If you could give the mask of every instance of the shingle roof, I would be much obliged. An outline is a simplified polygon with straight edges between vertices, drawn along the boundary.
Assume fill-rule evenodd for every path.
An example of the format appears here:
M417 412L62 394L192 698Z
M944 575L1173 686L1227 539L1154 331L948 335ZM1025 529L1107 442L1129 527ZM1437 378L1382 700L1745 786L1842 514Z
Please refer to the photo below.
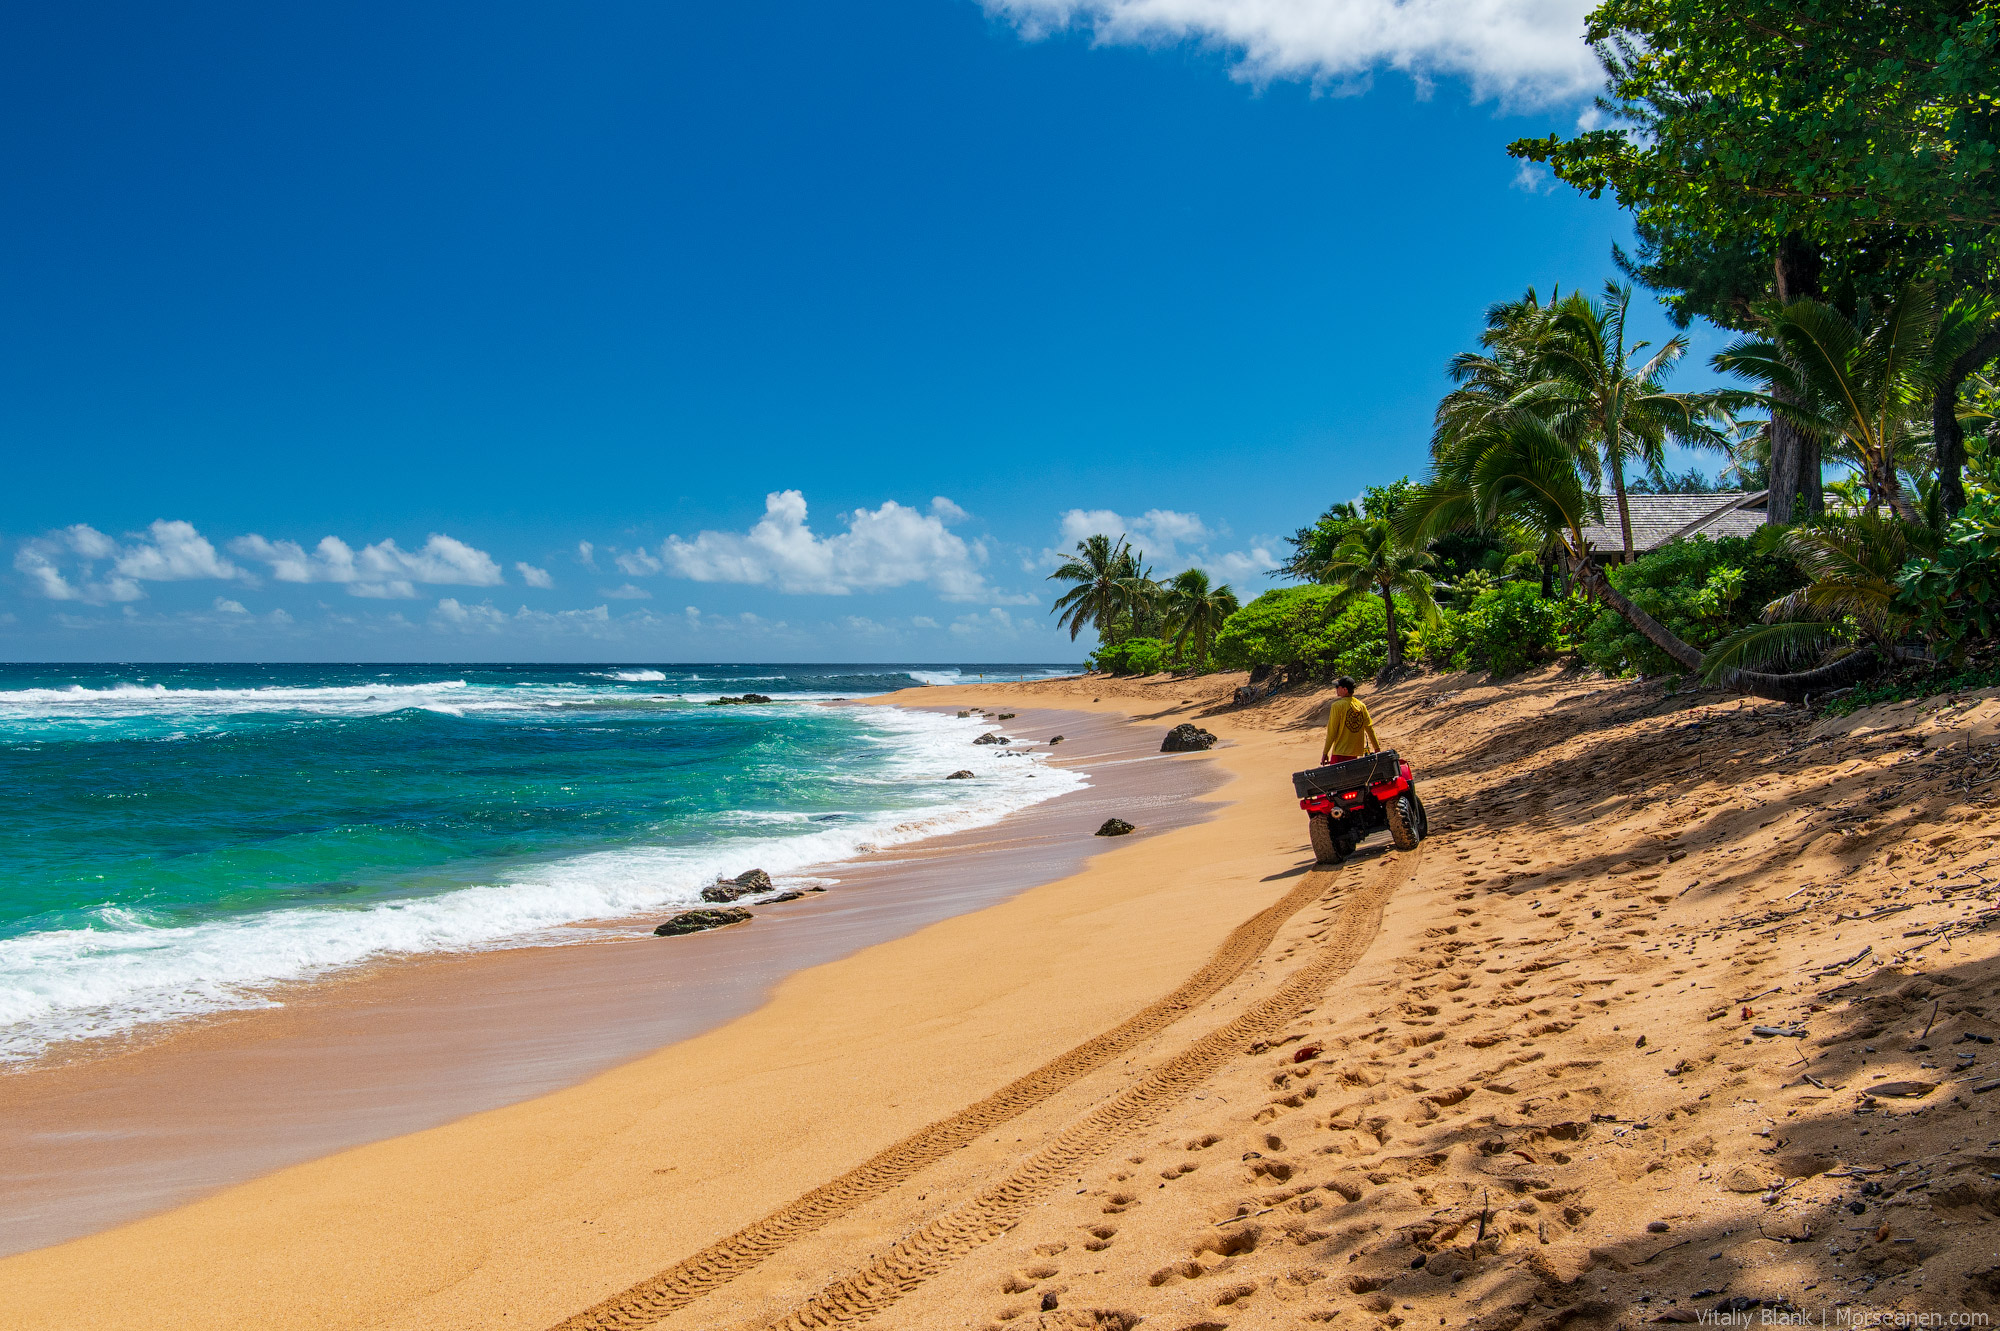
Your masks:
M1765 522L1766 491L1699 494L1627 494L1627 500L1636 552L1650 551L1668 543L1698 535L1714 538L1751 535ZM1622 552L1623 542L1615 501L1607 495L1604 505L1607 524L1583 527L1583 535L1593 550L1604 554Z

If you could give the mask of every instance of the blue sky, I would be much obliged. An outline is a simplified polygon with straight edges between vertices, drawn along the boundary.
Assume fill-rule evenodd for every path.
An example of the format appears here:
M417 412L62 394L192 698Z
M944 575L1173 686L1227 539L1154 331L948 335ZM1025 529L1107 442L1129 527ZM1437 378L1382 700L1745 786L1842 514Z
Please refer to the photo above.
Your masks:
M1095 525L1125 525L1167 573L1199 561L1254 594L1283 535L1365 485L1420 471L1443 361L1475 336L1484 306L1533 284L1601 285L1625 223L1612 206L1520 179L1505 142L1574 123L1591 89L1576 3L1485 0L1433 11L1379 0L1188 0L1164 23L1140 0L515 4L11 5L0 50L0 151L13 205L0 214L1 656L17 659L1069 660L1079 656L1048 616L1050 554Z

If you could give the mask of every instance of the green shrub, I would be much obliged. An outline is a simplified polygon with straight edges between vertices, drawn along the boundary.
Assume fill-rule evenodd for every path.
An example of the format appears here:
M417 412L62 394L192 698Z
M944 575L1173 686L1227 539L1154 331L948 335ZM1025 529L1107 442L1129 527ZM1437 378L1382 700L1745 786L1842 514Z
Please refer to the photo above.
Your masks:
M1227 670L1251 669L1260 666L1297 667L1315 675L1349 674L1358 677L1378 672L1387 659L1386 611L1379 597L1371 595L1354 596L1323 586L1303 586L1267 592L1229 617L1218 634L1213 653L1215 667ZM1417 622L1413 610L1398 601L1399 626Z
M1488 586L1478 591L1462 611L1445 611L1438 626L1418 628L1411 636L1411 651L1436 669L1485 669L1502 677L1574 649L1576 640L1597 613L1595 605L1582 598L1547 599L1540 596L1538 581L1523 581Z
M1805 578L1786 555L1766 548L1766 542L1732 537L1715 540L1698 537L1665 546L1609 571L1612 584L1684 641L1704 650L1732 631L1758 620L1764 606L1804 584ZM1663 674L1679 672L1680 666L1614 611L1602 608L1575 647L1584 660L1608 674Z
M1935 558L1911 559L1898 575L1895 610L1907 615L1934 645L1938 657L1961 659L1974 638L1992 638L2000 628L2000 500L1984 489L1974 489L1964 509L1946 527L1943 546Z
M1136 637L1100 647L1091 657L1092 669L1116 675L1150 675L1166 669L1172 664L1172 647L1156 638Z

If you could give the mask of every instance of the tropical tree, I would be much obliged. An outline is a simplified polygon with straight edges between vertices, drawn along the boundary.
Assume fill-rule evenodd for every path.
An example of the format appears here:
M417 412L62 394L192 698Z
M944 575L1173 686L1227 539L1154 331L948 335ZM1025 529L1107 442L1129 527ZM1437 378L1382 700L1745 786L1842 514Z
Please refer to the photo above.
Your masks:
M1735 671L1819 661L1847 646L1855 636L1879 658L1893 659L1909 620L1897 604L1898 576L1910 559L1936 554L1940 543L1936 529L1872 507L1846 518L1829 517L1791 530L1783 537L1786 551L1811 580L1807 585L1765 606L1761 623L1745 626L1716 643L1701 661L1700 676L1705 682L1719 682Z
M1572 136L1516 141L1510 154L1550 166L1557 177L1596 198L1608 189L1633 213L1641 261L1627 268L1654 289L1673 293L1670 306L1681 325L1697 313L1733 328L1749 329L1761 301L1823 297L1847 309L1862 297L1886 294L1921 270L1936 272L1952 294L1994 290L2000 266L2000 145L1992 111L2000 91L2000 28L1991 5L1910 0L1603 0L1587 19L1586 35L1605 66L1609 81L1594 124ZM1770 522L1780 526L1817 511L1820 485L1812 439L1779 415L1772 424ZM1931 401L1947 510L1964 504L1954 419L1960 381L2000 354L2000 328L1989 328L1946 365Z
M1768 320L1769 337L1739 339L1714 358L1715 368L1770 384L1770 391L1751 395L1777 415L1819 440L1825 452L1853 465L1867 489L1870 514L1886 505L1913 522L1918 514L1902 490L1899 473L1915 460L1918 446L1928 442L1927 417L1936 375L1934 357L1938 321L1931 287L1913 283L1876 315L1864 307L1861 318L1852 319L1819 300L1798 299L1772 311Z
M1229 585L1213 586L1205 570L1190 567L1177 575L1165 587L1165 617L1172 633L1171 641L1183 660L1192 660L1198 667L1209 659L1213 643L1225 620L1240 608L1238 597Z
M1522 412L1486 434L1436 458L1433 477L1406 506L1396 526L1406 545L1420 545L1444 531L1491 529L1508 522L1558 547L1571 577L1685 669L1699 672L1706 665L1705 653L1685 641L1621 592L1590 557L1582 527L1601 519L1602 499L1587 487L1566 443L1539 417ZM1814 670L1782 675L1724 666L1717 678L1728 686L1763 697L1795 702L1810 694L1852 683L1874 670L1881 657L1866 651Z
M1076 584L1056 600L1050 612L1057 614L1059 627L1068 627L1073 642L1087 626L1096 630L1102 638L1109 635L1120 614L1128 611L1133 582L1139 575L1138 561L1123 535L1115 540L1100 533L1078 541L1075 554L1065 556L1062 564L1048 575L1048 579Z
M1383 601L1386 621L1387 655L1383 668L1385 677L1403 665L1402 636L1397 623L1395 597L1400 594L1418 611L1427 624L1436 625L1439 617L1433 594L1433 581L1427 570L1436 565L1433 555L1403 543L1388 518L1365 519L1336 549L1316 579L1354 594L1376 593Z
M1551 310L1536 359L1544 377L1531 396L1533 409L1548 418L1579 453L1594 448L1598 464L1589 470L1608 479L1616 504L1625 560L1634 558L1634 542L1627 496L1626 473L1628 462L1638 461L1656 481L1664 475L1666 441L1727 451L1727 440L1716 424L1728 399L1719 393L1674 393L1663 384L1686 351L1688 339L1677 335L1642 361L1648 342L1626 343L1632 287L1607 282L1602 303L1574 294Z

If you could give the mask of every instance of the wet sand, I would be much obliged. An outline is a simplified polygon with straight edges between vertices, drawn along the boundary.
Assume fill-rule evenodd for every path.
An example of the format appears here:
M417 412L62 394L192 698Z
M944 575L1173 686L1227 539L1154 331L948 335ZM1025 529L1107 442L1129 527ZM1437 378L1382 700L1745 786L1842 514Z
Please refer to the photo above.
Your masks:
M297 1163L546 1094L753 1011L784 977L1075 873L1108 843L1090 834L1114 813L1142 825L1133 842L1202 820L1217 807L1193 798L1218 786L1225 775L1200 757L1158 755L1159 727L1095 713L1025 709L1004 728L1022 737L1066 736L1051 761L1089 772L1092 786L1031 807L998 823L812 872L841 880L828 892L757 910L752 925L677 939L651 937L652 920L634 921L629 939L398 962L293 990L281 1009L217 1016L124 1049L73 1045L29 1070L0 1075L0 1254L26 1251L98 1231Z

